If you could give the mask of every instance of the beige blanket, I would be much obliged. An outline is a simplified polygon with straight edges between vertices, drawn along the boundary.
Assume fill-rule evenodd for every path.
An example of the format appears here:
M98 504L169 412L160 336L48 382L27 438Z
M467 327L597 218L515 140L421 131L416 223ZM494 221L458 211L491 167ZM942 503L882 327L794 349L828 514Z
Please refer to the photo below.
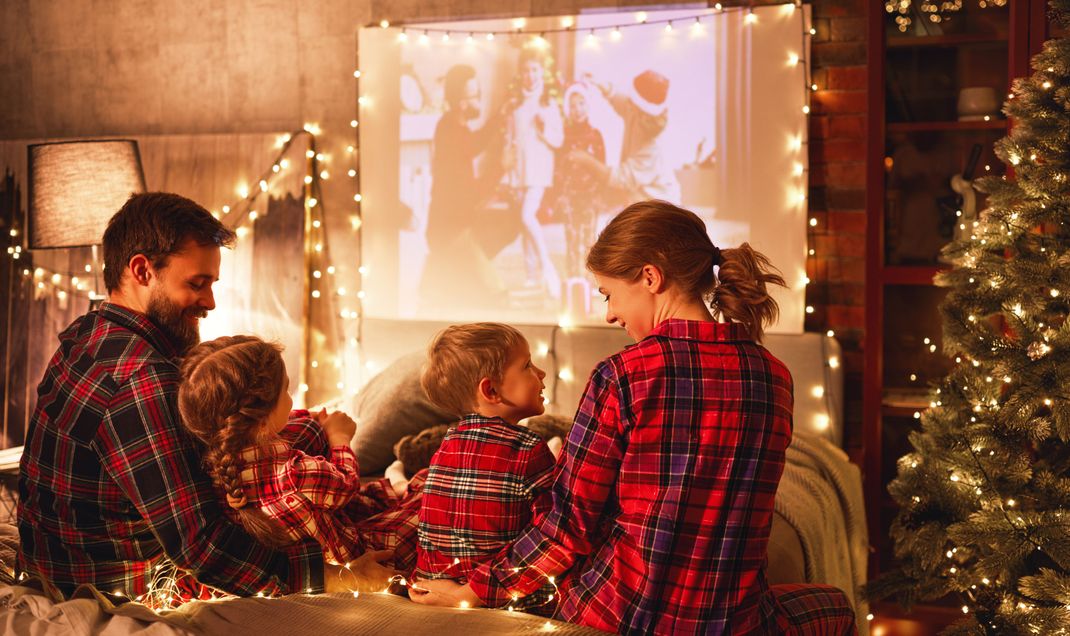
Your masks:
M481 609L468 610L424 607L400 597L381 593L361 595L357 598L342 594L320 595L293 595L281 598L244 598L219 601L186 603L179 610L154 613L142 604L128 603L115 608L106 597L88 588L83 588L70 600L54 603L37 590L26 586L0 586L0 633L42 636L80 634L120 635L135 634L147 636L201 634L276 636L304 634L323 636L354 634L410 636L415 634L460 635L552 633L566 635L589 635L603 632L518 612Z
M775 502L775 509L796 531L803 549L807 581L829 584L844 590L856 611L856 624L861 635L868 634L868 604L859 593L859 588L866 582L868 543L861 478L859 468L848 461L846 454L826 439L797 431L787 451L787 462Z

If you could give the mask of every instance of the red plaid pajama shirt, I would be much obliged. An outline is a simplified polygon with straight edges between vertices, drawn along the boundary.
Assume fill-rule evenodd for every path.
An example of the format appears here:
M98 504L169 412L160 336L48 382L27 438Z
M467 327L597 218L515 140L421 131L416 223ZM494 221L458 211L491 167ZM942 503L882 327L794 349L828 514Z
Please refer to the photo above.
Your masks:
M415 577L423 579L450 578L463 582L477 566L486 562L529 526L532 520L550 508L549 492L555 461L546 443L530 429L508 423L502 419L470 414L448 431L439 449L432 458L423 487L423 499L419 515L419 544ZM519 608L542 604L551 591L547 589L543 595L513 605Z
M307 411L295 411L290 416L295 420L282 433L287 439L245 449L241 452L243 489L250 505L257 505L268 516L279 522L294 540L310 538L317 540L330 560L340 563L351 561L369 549L390 549L395 551L394 565L400 569L411 568L415 555L420 489L424 473L415 475L405 497L398 497L386 479L379 479L361 487L357 457L349 446L326 447L324 437L317 424L309 419ZM311 449L319 454L304 453L299 447Z
M843 593L827 586L797 586L771 591L763 572L775 498L792 432L793 385L788 369L761 346L749 340L741 325L671 319L658 325L647 338L600 363L590 377L551 488L553 507L488 564L477 568L468 579L473 590L489 606L500 606L541 586L549 575L560 576L559 618L609 631L668 634L854 633L853 613Z
M67 596L83 582L133 599L147 592L156 566L169 559L179 568L195 575L204 584L237 595L270 594L323 589L322 551L315 541L305 541L280 551L263 548L239 526L226 520L211 481L202 468L198 444L180 423L175 402L179 379L176 346L143 315L111 303L103 303L99 309L80 317L59 335L60 343L41 380L20 466L17 516L20 536L19 570L48 580Z

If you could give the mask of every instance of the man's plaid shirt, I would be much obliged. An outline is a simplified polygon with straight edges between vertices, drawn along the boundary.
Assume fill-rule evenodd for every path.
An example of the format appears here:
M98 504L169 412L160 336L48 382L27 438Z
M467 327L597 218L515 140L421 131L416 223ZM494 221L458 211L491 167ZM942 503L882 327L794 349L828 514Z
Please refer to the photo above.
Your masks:
M527 528L535 517L549 509L549 485L553 475L555 460L545 442L529 429L508 423L500 418L487 418L473 413L447 432L439 450L433 456L423 488L423 499L420 514L416 577L425 579L450 578L464 581L475 567L487 561Z
M281 551L266 549L250 537L240 526L226 520L210 479L202 467L198 445L179 422L176 400L179 377L176 346L143 315L111 303L79 318L59 336L60 344L41 381L20 467L18 517L21 546L20 569L44 577L68 596L78 584L90 583L101 589L133 598L147 592L154 566L166 558L207 585L238 595L283 593L323 589L323 554L316 541L304 541ZM323 444L306 426L305 443Z
M540 586L548 575L557 575L561 598L559 618L619 633L689 633L722 634L772 633L779 618L763 573L775 497L792 431L793 386L787 367L750 339L742 325L672 319L659 324L647 338L598 364L589 380L552 485L553 508L489 564L476 569L468 578L473 591L490 606L499 606Z

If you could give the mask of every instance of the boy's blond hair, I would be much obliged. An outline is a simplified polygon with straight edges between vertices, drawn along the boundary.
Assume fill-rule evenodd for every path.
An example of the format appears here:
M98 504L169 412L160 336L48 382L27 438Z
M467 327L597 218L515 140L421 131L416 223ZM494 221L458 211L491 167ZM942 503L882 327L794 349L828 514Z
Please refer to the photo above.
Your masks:
M429 399L436 405L446 411L458 416L474 412L478 386L483 377L498 382L502 380L511 356L520 345L527 342L524 336L515 328L505 324L488 322L450 326L438 334L431 343L428 350L428 359L421 376L421 384Z

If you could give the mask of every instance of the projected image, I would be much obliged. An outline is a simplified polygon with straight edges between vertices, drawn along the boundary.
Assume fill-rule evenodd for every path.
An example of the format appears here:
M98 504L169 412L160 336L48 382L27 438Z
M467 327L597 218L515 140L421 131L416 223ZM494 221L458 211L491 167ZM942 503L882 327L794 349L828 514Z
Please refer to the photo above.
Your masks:
M759 121L753 75L762 71L754 33L744 33L741 14L652 13L660 22L617 30L607 27L635 14L609 14L529 21L521 29L546 28L544 34L505 33L518 27L507 20L361 30L361 164L364 195L366 254L372 273L366 281L366 312L372 316L449 320L508 320L528 322L601 321L604 307L583 262L600 229L624 206L643 199L665 199L699 213L717 245L733 246L747 240L771 254L796 248L789 262L778 263L786 273L802 266L805 214L784 190L806 182L785 180L800 151L788 142L805 131L801 69L786 68L780 44L776 71L794 82L779 81L778 109L789 96L799 108L775 123ZM773 214L780 226L775 245L761 244L753 230L760 217ZM763 146L756 130L778 129L781 147ZM783 223L793 216L798 218L797 238Z

